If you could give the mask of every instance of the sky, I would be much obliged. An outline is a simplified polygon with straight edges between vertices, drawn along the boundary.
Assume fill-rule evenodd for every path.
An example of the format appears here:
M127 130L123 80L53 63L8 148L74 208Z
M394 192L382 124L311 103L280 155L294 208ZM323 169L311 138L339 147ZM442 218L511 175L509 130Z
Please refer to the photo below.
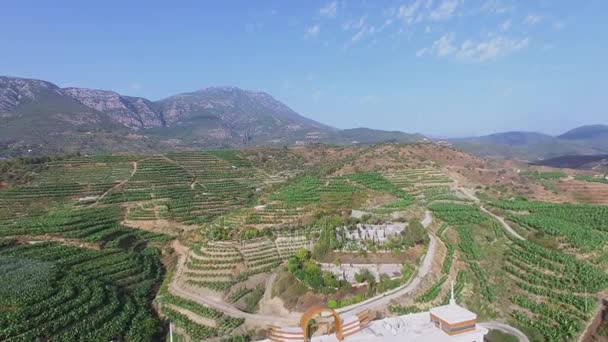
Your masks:
M602 0L386 0L315 0L119 1L39 1L6 1L0 9L0 75L43 79L59 85L113 90L125 95L140 96L154 100L207 87L228 85L267 92L302 115L338 128L363 127L421 133L437 137L454 137L514 130L536 131L555 134L583 124L608 124L608 1Z

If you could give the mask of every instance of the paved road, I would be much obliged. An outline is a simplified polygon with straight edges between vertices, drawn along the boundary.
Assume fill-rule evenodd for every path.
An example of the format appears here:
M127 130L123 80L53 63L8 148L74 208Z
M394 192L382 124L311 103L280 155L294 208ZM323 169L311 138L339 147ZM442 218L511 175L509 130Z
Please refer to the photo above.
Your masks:
M363 311L369 309L385 308L392 300L415 291L419 287L421 282L431 269L433 259L435 258L437 241L433 235L429 234L430 241L428 250L417 272L416 276L407 283L397 288L353 305L341 308L335 311L342 313L346 313L356 311ZM431 225L432 221L431 211L426 210L424 219L421 222L424 227L427 228Z
M488 322L477 323L481 326L487 329L493 330L497 330L514 336L518 338L520 342L530 342L527 336L517 329L509 325L499 322L492 321Z

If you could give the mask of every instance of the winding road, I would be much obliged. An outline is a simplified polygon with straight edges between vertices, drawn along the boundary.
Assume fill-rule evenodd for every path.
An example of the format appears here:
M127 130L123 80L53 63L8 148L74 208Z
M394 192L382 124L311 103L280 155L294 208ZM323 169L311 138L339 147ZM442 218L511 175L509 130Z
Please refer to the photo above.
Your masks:
M414 278L413 278L407 283L399 287L376 296L359 303L336 310L339 313L346 313L356 311L361 311L375 309L381 307L385 307L393 300L400 297L415 291L431 269L431 268L434 257L435 259L437 242L435 237L431 234L429 234L430 242L427 252ZM427 210L424 218L420 223L427 229L432 223L432 217L431 212Z
M210 307L234 317L242 318L255 322L259 325L280 325L285 326L296 325L300 317L296 314L288 316L277 316L246 313L218 298L202 295L182 286L181 277L187 261L189 253L188 249L181 244L178 240L174 240L172 246L178 255L178 261L177 270L169 286L169 290L172 294L180 296ZM397 288L366 300L362 302L336 310L340 313L344 313L384 307L389 304L392 300L415 291L419 287L421 282L431 269L433 259L435 258L437 241L433 235L429 234L430 240L429 247L415 277L407 283ZM431 212L427 210L421 224L427 229L432 223L432 217ZM267 282L265 297L269 296L269 290L271 290L271 285Z
M180 280L189 255L189 250L182 245L176 240L171 244L178 255L177 271L169 285L169 292L212 308L234 317L243 318L248 322L256 326L270 326L274 325L285 326L293 326L298 324L300 316L296 312L286 316L277 316L261 314L252 314L244 312L219 298L202 295L186 287L182 287ZM436 253L437 241L435 237L429 233L430 243L426 254L415 276L407 284L359 303L336 310L340 314L371 310L386 307L392 300L411 293L415 291L430 271ZM499 322L490 321L478 324L490 330L497 330L517 337L520 342L529 342L528 338L519 330L509 325ZM480 204L481 210L498 220L507 232L518 238L523 239L500 217L488 211L481 206L479 199L472 195L476 203ZM272 281L276 276L276 272L269 277L266 283L265 300L270 300ZM427 229L433 222L431 213L428 209L421 223Z

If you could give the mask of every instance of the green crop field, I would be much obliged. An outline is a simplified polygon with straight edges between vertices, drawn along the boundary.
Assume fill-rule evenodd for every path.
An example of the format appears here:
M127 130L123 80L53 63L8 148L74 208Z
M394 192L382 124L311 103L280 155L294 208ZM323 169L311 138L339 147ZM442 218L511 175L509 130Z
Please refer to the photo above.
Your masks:
M268 312L265 293L267 284L288 310L303 310L302 305L331 303L337 307L354 304L408 283L429 247L430 233L440 247L432 270L416 290L388 309L394 314L416 313L448 302L451 283L458 301L478 314L480 321L497 320L519 328L534 341L568 341L577 339L598 309L599 298L608 288L608 206L491 198L483 193L485 186L476 186L481 201L468 199L458 183L447 176L452 171L429 161L411 164L397 153L389 153L384 161L396 162L366 165L359 157L377 147L346 149L315 146L295 149L258 148L242 150L186 151L152 155L96 156L69 155L18 163L9 183L0 184L0 328L0 340L99 341L154 341L166 339L170 320L178 335L193 340L247 339L252 333L238 311L254 313ZM346 272L339 276L326 271L328 265L381 264L387 260L402 272L401 276L354 274L361 280L356 287L346 281ZM565 178L563 173L532 173L514 180L550 182ZM503 218L524 240L513 236L484 208ZM434 220L426 229L419 223L429 209ZM404 229L386 237L396 222ZM229 306L235 311L223 311L217 303ZM275 283L265 284L272 274L276 274ZM289 266L295 256L300 262Z

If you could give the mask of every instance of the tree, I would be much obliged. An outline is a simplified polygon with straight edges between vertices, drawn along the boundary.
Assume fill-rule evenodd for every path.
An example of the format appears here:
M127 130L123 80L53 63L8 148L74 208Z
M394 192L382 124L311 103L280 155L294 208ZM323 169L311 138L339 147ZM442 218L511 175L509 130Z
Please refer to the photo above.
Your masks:
M404 244L407 246L413 246L417 244L427 244L429 239L425 228L418 220L413 219L409 221L408 226L401 234L403 235L404 239Z
M299 259L299 260L303 262L309 260L310 258L310 252L307 250L302 248L295 253L295 257Z

